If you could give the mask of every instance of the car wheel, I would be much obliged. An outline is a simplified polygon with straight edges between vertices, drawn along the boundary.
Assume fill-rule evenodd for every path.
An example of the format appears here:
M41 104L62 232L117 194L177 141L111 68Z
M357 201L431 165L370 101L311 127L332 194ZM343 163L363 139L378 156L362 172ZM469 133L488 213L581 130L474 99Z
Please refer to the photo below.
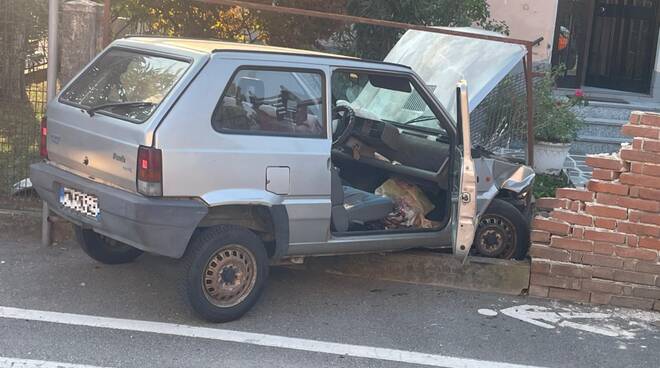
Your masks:
M219 226L205 230L194 237L183 258L182 290L193 311L202 318L211 322L228 322L239 318L252 308L260 296L268 275L268 259L265 247L259 237L251 231L237 226Z
M480 219L478 227L476 231L473 247L478 255L485 257L507 259L522 259L526 256L529 246L529 229L527 223L521 213L511 204L505 201L495 198Z
M76 226L75 231L76 238L84 252L93 259L104 264L121 264L128 263L134 260L138 257L143 254L143 251L115 240L111 239L87 229Z

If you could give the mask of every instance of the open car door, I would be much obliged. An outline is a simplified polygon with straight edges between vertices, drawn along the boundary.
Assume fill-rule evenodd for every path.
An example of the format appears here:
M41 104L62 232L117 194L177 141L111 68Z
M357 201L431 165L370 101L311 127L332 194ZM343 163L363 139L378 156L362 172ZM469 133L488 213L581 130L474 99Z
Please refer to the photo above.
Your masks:
M458 199L452 215L453 233L453 252L457 257L461 257L466 260L473 242L476 228L478 222L476 216L477 212L476 177L474 164L471 153L470 124L467 84L464 80L458 83L456 91L457 95L457 123L458 136L457 149L459 165L456 174L460 178L458 187L454 187L454 198Z

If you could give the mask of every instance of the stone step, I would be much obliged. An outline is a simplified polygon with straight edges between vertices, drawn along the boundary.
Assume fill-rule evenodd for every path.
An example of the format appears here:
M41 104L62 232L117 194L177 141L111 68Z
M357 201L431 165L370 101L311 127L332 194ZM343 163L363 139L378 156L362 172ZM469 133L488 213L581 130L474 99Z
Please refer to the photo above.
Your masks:
M632 142L630 138L607 137L593 136L579 136L572 145L571 150L571 154L579 154L583 155L587 154L606 153L619 152L622 143L627 143Z
M577 135L582 136L602 137L617 138L627 138L621 134L621 127L628 122L624 120L601 118L593 118L589 117L584 119L584 125Z
M576 107L575 110L578 115L587 118L600 118L622 120L628 120L631 112L639 110L644 111L658 111L658 109L640 105L615 103L591 101L587 106Z

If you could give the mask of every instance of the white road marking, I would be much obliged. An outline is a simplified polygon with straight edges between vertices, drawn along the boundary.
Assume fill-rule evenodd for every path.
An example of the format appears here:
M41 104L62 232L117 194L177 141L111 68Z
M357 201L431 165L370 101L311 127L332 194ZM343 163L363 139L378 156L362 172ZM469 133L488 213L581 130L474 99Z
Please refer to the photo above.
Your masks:
M97 366L74 364L37 360L20 359L4 357L0 357L0 368L102 368Z
M485 308L483 309L478 309L478 311L477 312L482 315L489 317L494 317L498 315L498 312L494 310Z
M566 327L610 337L616 337L630 339L634 338L635 334L613 324L605 323L618 317L626 317L625 315L620 316L615 313L582 312L562 311L555 311L551 308L543 306L525 305L520 305L507 308L500 310L501 313L510 317L547 329L553 329L557 326L562 327ZM659 316L657 315L651 315L647 316L641 316L641 321L649 321ZM571 321L576 319L593 321L591 324L585 322L579 323ZM643 324L639 322L630 321L630 324Z
M6 307L0 307L0 318L46 322L70 325L169 335L216 340L261 346L356 357L412 364L451 368L541 368L533 366L455 357L402 350L328 342L322 341L229 330L167 323L104 317L34 310Z

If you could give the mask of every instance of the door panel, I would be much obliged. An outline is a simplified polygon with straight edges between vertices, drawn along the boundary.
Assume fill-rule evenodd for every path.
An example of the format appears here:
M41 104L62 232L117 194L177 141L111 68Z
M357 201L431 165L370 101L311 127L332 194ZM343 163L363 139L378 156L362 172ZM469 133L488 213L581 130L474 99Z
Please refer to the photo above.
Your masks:
M649 93L655 56L658 31L657 16L657 0L600 0L596 2L586 84L590 86L642 93Z
M552 57L552 65L555 67L563 67L563 72L557 77L557 83L559 87L570 88L578 88L582 83L582 78L585 59L586 43L589 24L589 6L592 2L588 0L561 0L559 1Z

